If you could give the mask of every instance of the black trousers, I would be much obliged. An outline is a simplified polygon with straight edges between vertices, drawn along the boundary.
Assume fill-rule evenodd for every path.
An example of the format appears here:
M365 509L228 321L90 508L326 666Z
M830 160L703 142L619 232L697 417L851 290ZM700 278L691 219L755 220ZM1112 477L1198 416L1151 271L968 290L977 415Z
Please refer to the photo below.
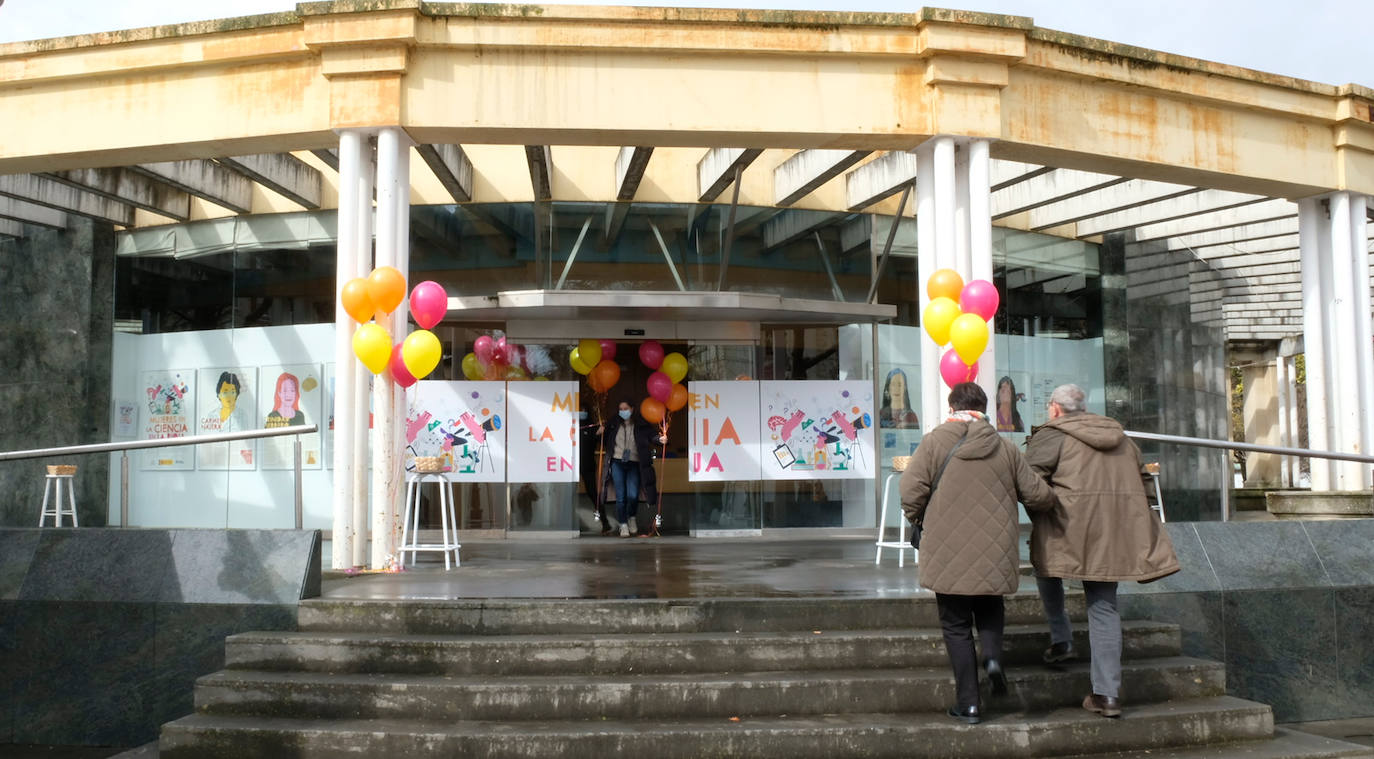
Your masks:
M984 660L1001 658L1004 621L1004 608L1003 597L999 595L969 596L936 593L936 598L943 639L955 678L958 707L980 706L978 683L978 661L973 641L972 628L976 626Z

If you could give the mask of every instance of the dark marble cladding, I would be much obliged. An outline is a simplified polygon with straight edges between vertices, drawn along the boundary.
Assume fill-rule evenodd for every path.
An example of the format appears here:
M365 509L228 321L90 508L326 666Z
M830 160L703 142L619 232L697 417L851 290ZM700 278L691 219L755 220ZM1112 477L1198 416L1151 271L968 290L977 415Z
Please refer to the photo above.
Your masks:
M0 529L0 599L11 600L18 598L22 584L30 566L40 538L40 530Z
M1270 704L1274 710L1276 721L1301 721L1356 716L1345 711L1351 706L1337 695L1339 674L1334 591L1326 589L1285 590L1228 592L1225 597L1225 641L1228 690L1233 694ZM1367 699L1361 704L1366 711L1370 703Z
M1340 703L1345 705L1346 712L1333 714L1331 718L1366 716L1374 709L1374 659L1374 637L1371 633L1371 627L1374 623L1374 587L1362 587L1340 588L1335 591L1335 632L1339 682L1336 694Z
M1327 521L1303 521L1295 522L1303 527L1332 584L1337 585L1374 585L1374 526L1374 519L1350 519Z
M1225 631L1225 611L1222 592L1175 592L1148 594L1123 594L1118 597L1122 617L1129 619L1146 619L1180 625L1183 654L1218 661L1225 661L1226 640Z
M320 547L316 531L176 530L172 532L170 575L163 583L162 601L180 601L192 603L293 603L310 593L307 585L312 574L316 585L312 595L318 595ZM219 557L217 561L205 561L208 556Z
M1248 589L1327 587L1331 581L1301 522L1265 522L1233 523L1211 522L1194 524L1222 587L1228 590Z
M9 308L9 313L34 315L23 320L11 319L0 331L0 351L10 359L0 369L0 410L6 423L0 429L0 451L109 441L110 378L113 315L114 237L112 226L73 217L67 231L26 228L27 236L9 244L0 259L0 298ZM47 463L75 463L81 468L76 478L76 500L81 522L89 527L106 523L108 491L108 456L90 454L66 461L0 461L0 525L36 526L43 490L43 465Z
M1148 583L1121 583L1120 590L1121 595L1214 591L1219 591L1223 589L1194 523L1176 522L1165 525L1180 565L1180 572Z
M172 532L164 530L126 530L114 528L95 528L72 530L44 530L31 567L19 594L22 600L43 600L125 602L153 602L159 600L167 583L172 547Z

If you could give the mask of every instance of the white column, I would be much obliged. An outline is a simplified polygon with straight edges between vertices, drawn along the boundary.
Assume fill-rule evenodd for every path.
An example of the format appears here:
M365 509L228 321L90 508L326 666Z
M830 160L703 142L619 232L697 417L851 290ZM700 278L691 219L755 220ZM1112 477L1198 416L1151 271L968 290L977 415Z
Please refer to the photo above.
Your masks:
M395 455L396 433L394 383L388 370L376 376L373 389L372 522L371 567L378 568L384 567L389 559L399 561L398 545L399 523L397 504L401 492L399 462ZM377 154L376 221L376 267L396 266L398 259L397 233L398 227L398 167L400 151L400 136L397 128L384 128L378 133ZM394 312L388 315L379 315L376 322L394 336L397 331L392 327L398 314Z
M1298 405L1296 383L1297 376L1296 369L1296 356L1291 356L1286 359L1290 381L1286 390L1288 401L1288 426L1292 447L1301 447L1299 436L1300 410ZM1290 475L1291 486L1295 487L1299 485L1301 477L1301 461L1299 457L1289 457Z
M400 344L409 332L408 320L409 312L408 294L411 286L409 257L410 199L410 174L411 140L402 130L396 129L399 140L397 147L396 186L393 196L396 216L395 245L396 249L394 266L400 271L407 283L406 296L393 314L393 344ZM406 389L392 382L393 406L393 452L396 473L399 478L396 505L401 504L404 485L403 465L405 445L404 428L407 410Z
M1361 448L1361 421L1365 413L1359 404L1363 394L1358 384L1360 363L1355 342L1355 289L1351 240L1350 193L1338 192L1329 195L1330 264L1331 290L1328 297L1329 317L1329 357L1335 360L1328 365L1330 400L1328 407L1336 434L1334 449L1343 452L1358 452ZM1362 465L1355 462L1335 462L1333 487L1338 490L1363 490Z
M1358 358L1357 381L1360 392L1359 403L1362 413L1358 421L1360 429L1360 453L1374 456L1374 328L1371 324L1371 301L1367 211L1369 197L1352 194L1350 200L1350 246L1352 257L1352 273L1355 351ZM1370 487L1372 468L1362 464L1361 489Z
M1290 435L1288 407L1288 386L1290 379L1288 368L1288 359L1280 354L1275 360L1275 395L1277 399L1278 429L1278 445L1282 447L1294 447L1290 441ZM1286 455L1281 455L1279 459L1279 479L1281 487L1291 487L1292 483L1290 463L1293 457Z
M355 421L352 449L353 453L354 523L357 537L354 544L354 566L369 566L370 504L369 478L370 470L369 442L371 430L371 373L359 360L352 363L354 378L354 393L351 401ZM366 277L373 267L373 193L375 169L370 140L364 139L360 145L361 170L352 189L359 212L356 217L356 277Z
M1306 380L1306 395L1309 447L1315 450L1328 450L1332 439L1328 420L1327 350L1326 299L1324 295L1325 265L1321 243L1324 223L1322 208L1318 198L1299 199L1300 249ZM1330 491L1332 486L1332 469L1328 460L1313 458L1309 460L1312 491Z
M356 537L353 518L353 458L351 445L355 420L353 416L354 374L351 367L356 362L351 349L351 339L357 325L344 309L340 292L345 283L355 277L357 228L356 217L360 212L355 194L347 190L355 185L360 171L362 134L354 130L345 130L340 134L339 157L339 199L336 248L335 385L333 389L334 457L332 516L331 566L336 570L353 567L353 545Z
M917 264L918 275L917 279L918 301L922 316L930 299L924 284L936 269L935 177L933 143L927 142L917 148L916 204L918 239ZM939 374L939 362L942 351L923 331L920 341L922 363L920 421L923 431L933 429L943 418L942 381Z
M957 188L956 173L956 144L953 136L932 137L934 166L935 254L935 269L957 269L956 206ZM937 411L928 430L939 424L946 417L948 389L940 379L935 399ZM923 279L928 278L930 274L923 274ZM939 365L935 365L937 376ZM941 352L950 349L946 347Z
M990 143L986 140L973 139L967 146L968 235L970 254L970 270L966 278L994 281L992 256L990 198ZM998 377L995 344L995 319L989 321L989 343L979 362L979 374L978 383L988 395L990 407L996 405L995 387Z

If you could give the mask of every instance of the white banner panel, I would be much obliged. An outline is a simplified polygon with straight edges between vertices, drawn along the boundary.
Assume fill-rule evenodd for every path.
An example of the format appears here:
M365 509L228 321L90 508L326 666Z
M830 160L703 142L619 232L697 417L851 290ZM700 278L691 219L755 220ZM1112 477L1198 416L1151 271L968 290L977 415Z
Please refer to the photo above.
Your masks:
M141 372L140 381L145 399L142 414L144 439L160 439L182 437L192 434L192 416L195 410L194 370L181 369ZM142 454L144 470L188 470L192 468L192 446L181 446L172 448L147 450Z
M759 381L693 381L688 383L689 461L689 481L726 481L757 480L761 476L759 409Z
M459 482L501 482L505 481L506 441L506 382L420 381L407 390L408 411L405 426L405 469L414 472L414 457L440 457L444 459L446 479Z
M580 406L578 383L574 381L552 381L546 382L523 381L507 383L507 409L509 416L508 453L508 482L575 482L578 476L576 447L578 416Z
M759 417L762 441L762 472L765 479L850 479L874 477L873 393L871 380L844 380L840 381L760 381Z

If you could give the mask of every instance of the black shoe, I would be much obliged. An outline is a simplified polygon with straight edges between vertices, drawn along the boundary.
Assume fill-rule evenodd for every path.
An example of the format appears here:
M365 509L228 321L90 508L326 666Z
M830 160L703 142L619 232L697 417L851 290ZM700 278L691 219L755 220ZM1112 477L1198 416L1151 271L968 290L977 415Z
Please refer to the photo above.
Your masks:
M1071 642L1055 643L1045 650L1042 655L1043 662L1048 665L1052 665L1061 664L1073 660L1075 656Z
M950 706L947 711L947 715L952 718L966 723L971 725L981 723L981 718L979 706L960 707L962 706Z
M1111 718L1120 717L1122 712L1121 705L1118 698L1102 696L1095 694L1089 694L1084 700L1082 705L1085 710Z
M991 694L994 696L1002 696L1006 695L1008 691L1006 677L997 659L989 659L984 663L991 687Z

